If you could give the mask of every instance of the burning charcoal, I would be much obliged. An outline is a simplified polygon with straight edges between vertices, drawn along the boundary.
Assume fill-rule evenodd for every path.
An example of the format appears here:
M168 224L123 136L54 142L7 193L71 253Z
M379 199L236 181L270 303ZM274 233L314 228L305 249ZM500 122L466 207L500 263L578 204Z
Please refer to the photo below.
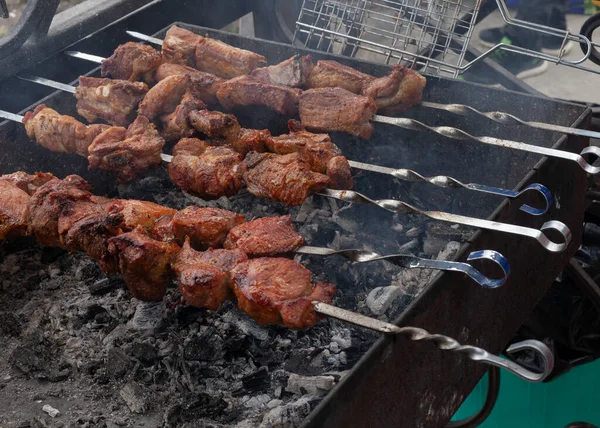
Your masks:
M311 397L301 397L300 399L292 403L277 407L268 412L263 419L260 428L275 427L298 427L311 411L311 406L315 399Z
M101 296L109 293L117 288L126 287L121 277L113 277L108 278L104 278L95 282L88 287L91 295L97 296Z
M146 343L134 342L132 346L132 355L141 362L146 365L152 365L156 360L158 356L156 348L150 344Z
M366 303L371 312L376 315L383 315L399 296L401 296L404 292L400 286L389 286L387 287L378 287L372 290L367 297Z
M106 361L106 369L107 375L113 378L117 379L122 377L128 372L131 365L131 362L127 356L123 351L118 348L110 348L108 351Z
M12 363L21 371L26 374L45 372L50 368L51 362L51 354L49 345L43 337L41 331L34 332L25 338L22 345L15 348L12 353Z
M454 225L450 225L446 223L437 223L429 222L427 226L426 236L423 243L423 250L426 255L436 255L445 248L447 243L450 241L464 242L468 238L469 232Z
M140 385L133 382L128 382L118 393L125 402L130 410L134 413L142 414L146 412L147 400L146 395L144 391Z
M10 312L0 312L0 336L9 336L16 337L21 334L21 323L18 317L14 314Z
M46 404L42 407L42 411L43 411L49 415L50 417L54 418L60 414L60 412L59 410L54 408L51 406Z
M269 387L271 382L271 378L267 367L262 367L255 372L242 378L242 382L243 386L247 391L252 392L266 391Z
M235 311L231 311L223 314L223 320L233 325L246 335L249 335L259 340L264 341L269 338L269 332L267 328L259 325L246 314Z
M66 369L60 370L53 370L49 373L47 378L49 382L54 382L52 383L61 382L67 380L71 374L71 370L67 368Z
M321 395L325 395L335 384L335 379L331 376L311 376L313 377L302 376L292 373L288 379L288 383L285 391L296 394L303 395L307 394L320 396Z
M93 304L89 306L88 306L85 311L82 317L85 321L90 321L96 318L97 316L107 312L105 308L97 304Z
M157 302L139 302L136 308L135 314L129 324L133 329L140 330L148 330L157 329L162 326L165 312L166 309L163 301Z
M56 261L61 257L69 253L66 250L55 247L43 247L41 255L41 262L44 264L48 264L52 263Z
M214 361L218 360L224 356L225 352L223 348L223 339L216 334L216 330L214 328L202 326L197 336L191 339L184 344L184 357L186 360L201 361Z
M174 427L179 426L186 422L195 421L199 418L207 418L205 417L216 418L223 414L225 410L228 406L227 402L223 399L221 394L214 395L202 393L192 395L184 396L180 404L175 405L167 409L163 418L166 423ZM208 427L212 425L199 425L193 424L193 426L197 426Z

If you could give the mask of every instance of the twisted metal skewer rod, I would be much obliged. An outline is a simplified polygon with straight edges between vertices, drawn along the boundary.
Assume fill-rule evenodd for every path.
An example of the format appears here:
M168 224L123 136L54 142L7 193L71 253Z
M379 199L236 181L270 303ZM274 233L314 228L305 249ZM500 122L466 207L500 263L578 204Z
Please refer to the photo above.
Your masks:
M600 138L600 132L585 130L540 122L523 120L511 114L499 111L489 112L483 112L467 105L457 104L444 104L424 101L419 105L429 108L441 110L456 114L463 115L470 113L476 114L502 124L513 125L520 125L578 136L582 136L594 138ZM126 31L127 34L135 38L160 46L162 46L163 40L134 31Z
M521 191L517 191L474 183L463 183L453 177L445 176L426 177L413 170L405 169L395 169L354 161L349 161L350 166L357 169L389 175L406 181L410 181L414 182L419 181L427 182L436 186L446 188L463 188L475 191L511 198L517 198L523 194L530 191L535 192L543 198L544 202L543 208L536 208L527 204L523 204L519 209L531 215L538 216L546 213L552 205L553 199L551 192L543 185L536 183L528 186ZM39 84L72 93L76 93L76 87L52 80L30 75L21 75L17 77L23 80Z
M337 255L344 257L354 263L363 263L383 260L399 266L411 269L418 268L426 268L464 273L484 288L497 288L504 284L510 273L510 267L507 259L498 252L490 250L474 251L469 254L467 261L480 260L488 260L495 263L501 269L503 274L502 278L494 279L487 277L468 263L440 260L425 259L410 255L397 254L391 255L383 255L367 250L355 249L335 250L327 248L306 246L301 246L294 252L298 254L303 254L324 256Z
M541 342L536 340L528 340L516 343L507 349L507 353L511 354L519 351L532 350L541 356L544 363L544 369L542 373L535 373L514 362L502 358L478 347L467 345L463 345L451 337L439 334L433 334L423 329L415 327L399 327L393 324L381 321L324 303L313 301L313 308L321 314L372 330L391 335L401 335L412 341L425 341L430 342L440 349L465 354L469 359L502 368L523 379L533 382L540 382L547 378L554 366L554 357L549 348Z
M544 223L539 230L531 228L454 214L437 211L429 211L421 210L403 201L386 199L376 200L370 198L361 193L349 190L343 190L324 189L319 194L347 202L359 204L371 204L393 213L406 214L419 214L436 220L470 226L495 231L499 231L531 238L535 239L547 250L553 252L562 252L567 247L571 240L572 236L570 230L564 223L554 220ZM559 233L565 242L559 243L554 242L543 233L549 230L553 230Z

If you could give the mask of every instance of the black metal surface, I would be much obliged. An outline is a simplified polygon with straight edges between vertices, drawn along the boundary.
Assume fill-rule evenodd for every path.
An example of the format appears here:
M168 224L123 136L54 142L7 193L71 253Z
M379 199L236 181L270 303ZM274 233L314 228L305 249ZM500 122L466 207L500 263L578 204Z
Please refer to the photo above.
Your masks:
M593 41L593 35L594 31L600 27L600 13L596 13L596 14L588 18L581 27L580 34L586 37L591 41ZM592 46L589 59L596 64L600 65L600 51L596 48ZM581 43L580 46L584 54L587 54L588 47L586 43Z
M585 175L576 164L474 143L447 140L429 133L416 133L378 124L373 141L366 142L335 134L333 139L351 159L373 153L385 154L391 166L413 168L424 174L449 174L460 179L513 188L539 181L550 188L560 204L554 211L540 218L532 218L517 210L523 200L514 203L504 202L493 211L499 199L481 198L459 191L452 191L455 212L483 216L533 227L537 227L550 218L561 220L571 228L575 239L563 254L550 254L534 242L492 232L479 233L462 250L458 258L463 261L471 248L488 248L502 252L511 261L512 275L504 288L492 291L480 289L459 276L440 275L410 306L396 322L406 325L413 325L455 337L462 342L484 347L494 352L500 351L553 280L569 261L580 243ZM409 343L399 338L381 338L305 421L305 427L340 426L376 426L387 427L444 426L486 369L461 357L440 352L428 345ZM529 120L538 120L564 125L585 126L590 112L580 106L438 78L429 78L425 98L430 101L464 103L483 110L503 110ZM0 172L45 170L58 174L77 173L90 180L98 192L109 192L112 184L101 172L87 172L87 161L76 157L50 153L27 141L20 124L0 124ZM433 125L451 124L478 135L488 135L516 139L539 145L578 151L588 143L585 139L575 137L565 138L549 132L525 128L507 127L485 121L458 117L448 113L416 108L409 115ZM129 29L150 33L151 24L136 15L116 24L77 44L74 48L96 54L107 55L120 43L129 40L122 31ZM190 29L211 35L234 45L264 54L273 64L303 50L292 47L180 24ZM241 111L237 113L243 126L269 127L273 132L285 132L285 119L272 115L259 115ZM313 52L314 59L335 58L366 73L383 76L390 69L386 66ZM371 197L397 187L397 197L420 186L379 179L380 187L371 189ZM64 66L52 70L61 81L69 81L93 67L85 62L69 59L69 64L78 64L64 76ZM71 94L57 93L44 101L64 113L73 113L74 103ZM424 202L435 210L441 199L433 198ZM144 11L146 18L164 10L158 3L154 12ZM31 91L35 85L26 84L20 91Z

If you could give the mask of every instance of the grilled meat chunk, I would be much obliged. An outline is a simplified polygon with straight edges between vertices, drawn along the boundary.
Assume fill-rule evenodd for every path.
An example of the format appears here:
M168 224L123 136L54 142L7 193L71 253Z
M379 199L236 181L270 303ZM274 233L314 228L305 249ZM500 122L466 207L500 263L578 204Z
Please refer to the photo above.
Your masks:
M31 196L39 187L51 180L56 178L53 174L36 172L35 174L28 174L22 171L20 171L13 173L0 176L0 180L6 181L11 183Z
M330 180L329 183L329 187L333 189L344 190L349 190L353 188L354 184L352 177L351 168L349 162L345 156L335 156L328 161L326 173Z
M179 141L173 148L173 156L199 156L206 151L206 149L210 147L208 143L204 141L197 138L184 138Z
M233 196L241 189L243 184L241 179L242 171L240 166L243 156L226 147L210 147L199 156L180 155L174 156L168 168L171 180L183 190L200 196L204 198L218 198L222 196Z
M161 241L171 242L175 241L175 236L173 230L173 215L166 215L157 219L151 231L150 232L150 236L154 239Z
M176 255L171 263L171 267L175 274L183 297L192 306L213 310L217 310L224 302L233 298L233 294L230 287L230 271L238 264L247 260L247 256L240 250L209 250L201 253L192 249L187 238L181 251Z
M306 84L307 88L331 88L336 87L345 89L353 93L358 94L362 93L363 87L367 84L376 79L373 76L360 72L351 67L342 64L336 61L328 60L319 60L311 71Z
M228 141L233 141L239 136L241 128L235 116L217 111L201 110L193 111L189 114L189 121L196 130L204 134L210 138L224 138Z
M41 104L32 112L27 112L23 120L28 137L41 146L52 151L66 153L76 154L86 157L88 156L88 148L94 139L98 135L110 127L107 125L91 125L87 126L70 116L62 115L55 111Z
M96 168L116 172L120 182L124 182L132 180L139 173L162 162L161 156L165 141L160 136L152 123L145 116L139 116L127 129L120 127L112 127L96 137L89 147L89 168Z
M312 59L311 55L302 56L296 55L276 65L256 69L250 74L254 79L262 83L299 88L305 86L313 67Z
M260 324L282 324L291 329L299 329L311 327L319 321L320 317L313 309L312 300L330 304L336 291L334 285L327 283L311 283L311 272L295 261L283 258L257 258L238 264L231 272L231 280L233 289L238 301L238 307L246 312Z
M196 132L189 119L190 113L206 107L206 105L201 101L188 92L183 97L180 104L175 109L172 113L160 116L160 120L163 126L162 134L166 141L175 141L184 138L192 137Z
M77 111L79 115L84 117L90 124L100 119L117 126L126 126L131 123L135 115L135 111L140 101L142 100L149 89L145 83L139 82L132 82L125 80L116 80L105 78L97 78L81 76L79 79L79 85L74 94L77 99Z
M162 63L161 54L150 46L140 43L128 42L117 47L112 56L103 61L101 67L101 71L102 77L109 77L116 79L134 81L142 80L147 81L151 80L153 71Z
M302 125L308 130L320 132L341 131L366 139L370 138L374 129L370 121L376 111L376 105L372 98L356 95L343 88L331 88L311 89L303 93L299 99L299 108Z
M373 98L379 111L390 113L402 113L419 104L422 100L422 94L426 84L426 78L418 73L401 65L395 65L389 75L372 81L363 88L362 95Z
M250 193L262 197L278 201L288 206L294 206L301 205L308 196L319 191L327 185L330 179L326 176L312 171L308 162L298 153L293 153L285 155L280 155L269 153L260 153L250 152L244 160L244 180Z
M42 245L59 247L63 247L58 232L58 223L64 207L75 202L80 200L89 201L92 196L90 192L91 186L82 178L76 175L71 175L62 180L58 179L52 179L43 185L32 195L27 204L26 215L27 223L36 238Z
M146 117L150 120L154 120L159 115L172 113L181 102L189 87L190 77L186 75L172 75L162 80L157 84L151 88L139 106L138 114Z
M156 70L154 74L154 78L156 82L162 81L166 78L175 75L188 75L190 78L190 90L195 97L212 106L218 104L216 94L224 80L212 74L203 72L184 65L169 63L162 63Z
M154 240L140 230L137 230L113 237L108 240L108 249L111 255L117 260L120 271L133 297L143 301L158 301L162 300L171 281L170 274L170 259L179 252L180 247L173 243Z
M229 231L233 228L243 223L245 219L243 215L233 212L216 208L204 208L191 206L179 211L173 215L172 228L176 238L179 243L183 243L188 236L194 249L218 248L222 245Z
M230 142L231 148L237 152L245 156L248 153L252 151L259 152L264 152L266 149L266 143L271 134L268 129L262 130L248 129L242 128L236 139Z
M295 116L298 111L298 98L302 91L299 89L282 86L272 85L260 82L249 76L242 76L229 80L222 84L217 93L217 97L224 108L229 109L241 106L264 106L280 114L288 116Z
M266 66L267 62L265 57L256 53L231 46L223 42L205 37L201 37L196 45L195 58L195 67L199 70L211 73L223 78L228 79L247 74L257 68Z
M138 227L143 228L147 233L155 228L158 221L164 217L173 216L177 211L173 209L154 203L147 201L123 199L114 199L108 200L108 214L115 214L120 213L123 217L121 228L126 232L132 231Z
M304 238L292 228L292 223L291 216L288 215L279 217L266 217L253 220L235 227L230 230L224 243L223 247L227 249L240 249L250 257L264 257L293 252L304 243Z
M30 197L28 193L9 181L0 178L0 195L2 195L2 202L0 205L0 240L9 239L21 236L27 235L28 229L26 218L26 210Z
M180 64L192 67L195 67L195 53L197 45L203 37L183 28L173 25L167 32L162 45L162 55L165 63Z

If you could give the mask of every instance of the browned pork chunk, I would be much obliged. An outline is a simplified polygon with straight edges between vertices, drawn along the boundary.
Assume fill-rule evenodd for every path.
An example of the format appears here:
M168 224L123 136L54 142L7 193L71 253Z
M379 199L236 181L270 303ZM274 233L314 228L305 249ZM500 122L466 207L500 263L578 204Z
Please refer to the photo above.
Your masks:
M247 74L257 68L266 66L267 62L265 57L256 53L234 47L223 42L205 37L201 37L196 46L195 57L195 67L199 70L211 73L223 78L228 79Z
M224 243L223 247L227 249L239 249L251 257L262 257L273 256L293 252L304 243L304 238L292 228L292 223L291 216L288 215L279 217L266 217L253 220L235 227L230 230Z
M311 131L324 132L338 131L348 133L364 139L370 139L374 129L370 121L376 111L376 106L373 98L355 95L343 88L331 88L311 89L302 93L299 99L299 108L302 125Z
M207 106L202 101L196 98L191 93L187 92L183 97L180 103L172 113L163 115L159 118L162 124L162 135L166 141L175 141L184 138L192 137L196 132L189 119L190 117L190 113L197 111L199 109L203 109Z
M310 327L317 323L321 318L314 310L312 301L331 303L336 290L334 285L327 283L311 283L311 272L295 261L283 258L255 258L239 264L231 270L231 280L233 289L238 301L238 307L247 313L260 324L282 324L291 329L301 329Z
M229 109L242 106L264 106L280 114L288 116L295 116L298 111L298 98L302 91L299 89L282 86L272 85L260 82L249 76L242 76L229 80L222 84L217 93L217 97L224 108Z
M236 265L247 260L247 256L241 250L209 250L205 252L198 252L191 248L187 239L182 249L174 258L171 264L171 268L175 273L182 295L189 304L195 307L216 310L226 301L234 298L230 286L230 272Z
M216 208L200 207L190 206L176 213L173 217L172 224L172 228L176 238L179 243L183 243L186 237L189 237L191 245L196 249L216 248L220 247L231 229L243 223L245 218L243 215L233 212Z
M377 106L378 111L390 113L399 113L404 112L421 103L422 99L422 94L426 84L426 78L418 73L401 65L395 65L391 73L387 76L372 81L363 88L362 95L373 98Z
M161 64L162 60L161 54L151 47L140 43L128 42L117 47L112 56L103 61L101 67L101 71L102 77L109 77L116 79L134 81L142 80L145 81L151 81L154 70Z
M203 154L210 145L206 142L197 138L183 138L175 145L172 152L173 156L199 156Z
M232 141L236 139L240 133L241 128L235 116L217 111L201 110L190 112L189 120L193 127L198 131L210 138L223 138L228 141Z
M327 185L330 179L326 176L312 171L308 162L298 153L293 153L285 155L280 155L269 153L262 153L250 152L244 160L244 180L250 193L254 195L281 202L288 206L294 206L301 205L308 196L319 191Z
M218 198L222 196L233 196L241 189L243 184L241 179L242 173L240 166L243 156L226 147L208 147L200 156L178 155L174 156L168 167L171 180L183 190L204 198Z
M41 104L32 112L27 112L23 120L28 137L41 146L52 151L64 153L76 154L86 157L88 156L88 147L97 135L110 128L108 125L91 125L87 126L70 116L62 115L55 111Z
M162 45L162 55L165 63L180 64L193 67L195 66L195 56L196 46L203 37L183 28L173 25L167 32Z
M236 139L230 142L232 149L245 156L248 153L253 151L258 152L264 152L266 149L266 143L271 134L268 129L262 130L248 129L242 128Z
M169 63L162 63L156 70L154 74L154 78L156 82L160 82L166 78L175 75L188 75L190 78L190 90L195 97L212 106L218 104L216 94L224 80L212 74L203 72L184 65Z
M99 119L117 126L126 126L132 122L135 115L135 111L139 103L148 91L148 87L145 83L103 78L97 78L81 76L79 79L79 85L74 94L77 99L77 111L79 115L83 117L91 124Z
M96 168L104 170L115 171L119 180L123 182L130 181L139 173L162 162L161 156L165 141L160 136L151 122L146 117L140 116L127 129L120 127L112 127L95 138L89 149L89 168Z
M313 67L312 59L311 55L302 56L296 55L276 65L256 69L250 75L258 81L269 84L299 88L305 86Z
M154 120L159 115L172 113L180 103L187 91L188 91L190 79L188 75L172 75L162 80L157 84L151 88L139 106L138 114L146 117L150 120Z
M336 61L328 60L319 60L311 71L306 84L307 88L325 88L336 87L345 89L356 94L360 94L365 84L369 83L375 79L374 77L358 71L351 67L342 64Z
M39 187L51 180L56 178L53 174L37 172L34 174L28 174L22 171L17 172L0 176L0 180L8 181L27 193L28 195L32 195Z
M154 240L140 230L136 230L108 239L108 248L111 255L117 260L119 269L133 297L143 301L158 301L162 300L171 281L170 270L170 262L172 257L179 252L180 247L173 243Z
M132 231L139 227L143 228L147 232L154 229L158 220L164 217L173 216L177 211L173 209L154 203L147 201L124 199L109 199L107 201L109 214L115 214L120 213L123 217L121 228L126 232Z
M2 197L2 201L0 204L0 240L8 239L26 235L28 231L26 216L26 210L28 202L30 198L29 194L11 182L0 178L0 194Z

